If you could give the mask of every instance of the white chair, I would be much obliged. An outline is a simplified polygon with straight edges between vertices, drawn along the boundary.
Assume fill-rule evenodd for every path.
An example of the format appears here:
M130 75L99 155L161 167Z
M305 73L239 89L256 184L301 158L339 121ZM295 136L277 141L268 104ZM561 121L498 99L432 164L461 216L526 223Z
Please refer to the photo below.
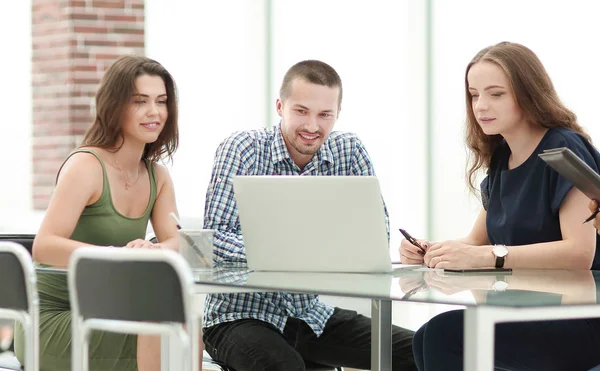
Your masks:
M21 322L24 329L25 345L25 370L30 371L37 371L39 367L39 304L36 286L36 274L30 254L22 245L12 242L0 241L0 317L12 319Z
M199 318L195 315L191 307L194 282L191 270L182 257L175 252L166 250L125 249L93 248L83 247L75 250L69 262L68 280L72 311L72 329L73 333L72 352L72 368L76 370L87 371L89 367L89 335L92 330L97 330L133 334L158 334L178 340L182 354L184 370L197 371L199 359Z

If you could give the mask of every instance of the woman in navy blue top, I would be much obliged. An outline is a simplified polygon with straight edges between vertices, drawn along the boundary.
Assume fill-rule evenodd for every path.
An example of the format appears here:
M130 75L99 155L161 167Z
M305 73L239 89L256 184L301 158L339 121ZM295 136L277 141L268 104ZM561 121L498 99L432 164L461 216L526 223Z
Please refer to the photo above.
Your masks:
M424 256L406 240L401 243L400 252L402 263L424 264L436 268L510 267L515 268L581 269L600 268L600 263L595 258L599 240L592 223L581 224L589 215L587 197L537 156L542 150L567 146L593 169L599 172L600 154L590 143L589 137L578 124L575 115L561 103L550 79L541 62L533 52L520 44L504 42L481 50L467 66L465 80L467 115L467 142L471 155L471 164L467 176L471 189L478 170L487 171L487 176L481 184L483 207L469 235L463 239L433 243L422 241L428 248ZM600 319L500 324L496 326L495 345L495 367L512 370L587 370L600 362ZM418 370L463 370L463 311L452 311L436 316L421 328L412 340Z

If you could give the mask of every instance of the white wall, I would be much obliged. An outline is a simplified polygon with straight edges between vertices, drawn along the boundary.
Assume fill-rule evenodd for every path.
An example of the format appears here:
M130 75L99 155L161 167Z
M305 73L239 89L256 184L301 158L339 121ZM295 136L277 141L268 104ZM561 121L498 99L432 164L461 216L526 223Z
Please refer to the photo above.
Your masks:
M0 147L0 169L2 176L0 183L0 231L8 231L18 229L20 225L29 225L32 206L31 194L32 180L32 158L31 85L31 0L24 0L12 3L9 11L7 5L0 13L0 35L2 35L2 58L0 58L0 71L2 71L2 87L0 91L0 111L2 115L0 122L0 132L2 132L2 143ZM33 221L33 226L24 228L30 230L37 225Z
M176 190L179 211L183 218L199 226L203 215L205 194L209 179L215 151L219 143L233 131L264 127L266 122L264 97L265 93L264 42L264 14L262 1L230 0L213 1L161 0L147 0L146 5L146 55L162 63L173 76L179 88L180 98L180 146L174 158L172 174Z

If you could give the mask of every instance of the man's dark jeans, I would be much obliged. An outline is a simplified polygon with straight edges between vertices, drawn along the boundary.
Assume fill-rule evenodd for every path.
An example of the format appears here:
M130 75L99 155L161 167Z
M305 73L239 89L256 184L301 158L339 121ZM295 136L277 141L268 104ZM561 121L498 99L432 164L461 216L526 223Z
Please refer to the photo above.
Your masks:
M212 358L238 371L305 371L305 362L337 367L341 366L362 369L370 369L371 353L371 320L353 311L336 308L334 313L326 324L323 334L318 338L309 326L301 320L289 317L283 334L271 324L259 320L247 319L223 323L204 329L205 348ZM412 350L412 342L413 332L393 325L392 332L392 370L416 370Z

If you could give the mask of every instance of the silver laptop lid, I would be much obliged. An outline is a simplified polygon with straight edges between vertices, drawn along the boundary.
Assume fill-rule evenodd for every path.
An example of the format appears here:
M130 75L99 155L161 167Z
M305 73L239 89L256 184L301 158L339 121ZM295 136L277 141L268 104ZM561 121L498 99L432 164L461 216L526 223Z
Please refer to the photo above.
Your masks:
M391 272L391 266L383 203L377 178L368 176L238 176L233 179L234 189L249 267L254 270L279 271L351 272Z

